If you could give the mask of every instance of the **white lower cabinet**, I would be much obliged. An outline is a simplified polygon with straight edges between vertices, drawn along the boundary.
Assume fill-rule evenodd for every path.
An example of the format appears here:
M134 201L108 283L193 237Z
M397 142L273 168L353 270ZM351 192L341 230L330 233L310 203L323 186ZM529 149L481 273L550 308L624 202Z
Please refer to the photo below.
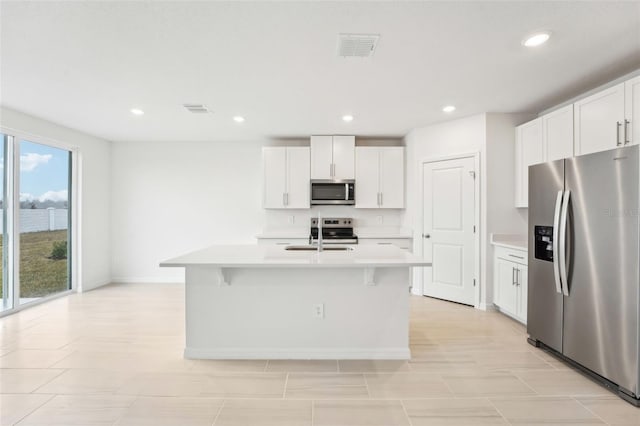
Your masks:
M494 303L498 308L502 312L525 324L527 320L527 294L528 290L527 279L527 252L495 246L494 249Z

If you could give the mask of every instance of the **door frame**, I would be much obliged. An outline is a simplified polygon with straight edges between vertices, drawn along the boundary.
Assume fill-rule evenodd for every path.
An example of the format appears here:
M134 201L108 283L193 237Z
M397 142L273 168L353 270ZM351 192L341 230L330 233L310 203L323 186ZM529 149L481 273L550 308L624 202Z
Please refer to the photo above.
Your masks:
M474 291L474 308L478 309L482 308L480 301L482 283L480 262L481 258L481 240L480 236L483 231L481 227L480 216L480 207L482 202L480 188L481 173L480 152L472 152L452 155L429 157L423 158L418 161L418 166L420 179L419 183L420 193L419 197L420 203L418 207L420 222L419 227L420 231L417 235L420 241L419 249L422 256L424 255L423 245L424 221L424 167L426 164L452 160L471 158L474 160L475 175L474 182L474 222L476 229L474 236L474 278L476 283ZM421 291L420 295L424 295L424 272L421 267L418 276L418 281Z

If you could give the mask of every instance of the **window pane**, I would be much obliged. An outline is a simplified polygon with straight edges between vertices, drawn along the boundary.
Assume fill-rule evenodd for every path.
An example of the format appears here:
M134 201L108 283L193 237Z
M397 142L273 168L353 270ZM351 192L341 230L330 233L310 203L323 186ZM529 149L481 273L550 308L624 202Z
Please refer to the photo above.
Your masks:
M19 147L20 159L19 179L20 205L19 211L20 245L19 284L21 305L37 299L69 289L71 284L69 263L70 255L70 201L69 196L71 187L70 170L70 151L22 140Z
M1 206L0 213L2 216L2 232L0 235L0 244L2 259L0 263L2 284L0 288L0 299L1 297L0 311L11 309L13 305L12 289L10 287L10 282L8 278L7 259L7 239L6 213L7 203L5 186L7 169L6 158L6 149L8 141L8 136L0 133L0 162L2 169L0 175L0 190L2 193L0 199Z

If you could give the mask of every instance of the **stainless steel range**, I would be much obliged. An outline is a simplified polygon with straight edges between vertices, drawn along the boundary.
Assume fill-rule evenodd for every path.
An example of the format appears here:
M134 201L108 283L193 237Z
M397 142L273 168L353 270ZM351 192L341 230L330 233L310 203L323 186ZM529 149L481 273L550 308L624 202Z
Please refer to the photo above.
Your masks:
M322 239L324 244L358 244L358 238L354 233L353 226L354 220L351 218L321 218ZM309 244L317 244L318 240L318 218L311 218L310 225L310 231Z

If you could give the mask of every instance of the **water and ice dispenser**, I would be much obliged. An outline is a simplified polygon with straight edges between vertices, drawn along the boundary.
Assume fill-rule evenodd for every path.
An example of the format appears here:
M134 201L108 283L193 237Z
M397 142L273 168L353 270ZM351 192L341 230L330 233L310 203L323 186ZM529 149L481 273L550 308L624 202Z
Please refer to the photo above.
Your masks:
M546 261L553 262L553 226L534 226L534 258Z

